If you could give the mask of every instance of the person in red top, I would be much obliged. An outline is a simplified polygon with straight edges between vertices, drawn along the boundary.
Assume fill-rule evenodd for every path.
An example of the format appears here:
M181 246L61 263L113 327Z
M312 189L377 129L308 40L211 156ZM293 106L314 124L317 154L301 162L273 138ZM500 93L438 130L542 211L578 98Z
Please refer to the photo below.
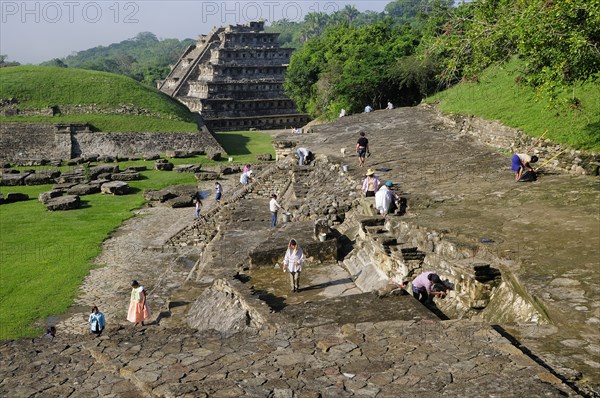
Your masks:
M365 133L360 131L359 136L360 136L357 142L356 149L356 153L358 154L359 162L359 167L364 167L365 159L367 155L370 155L368 139L365 137Z

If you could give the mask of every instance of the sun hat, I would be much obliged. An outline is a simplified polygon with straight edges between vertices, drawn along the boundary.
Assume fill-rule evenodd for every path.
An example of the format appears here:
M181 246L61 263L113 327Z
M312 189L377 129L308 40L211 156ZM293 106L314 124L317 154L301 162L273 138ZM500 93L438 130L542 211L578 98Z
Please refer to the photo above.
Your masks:
M388 181L384 184L388 187L392 187L393 185L394 184L390 181Z
M369 168L366 173L365 175L368 176L370 176L374 174L374 170L370 168Z

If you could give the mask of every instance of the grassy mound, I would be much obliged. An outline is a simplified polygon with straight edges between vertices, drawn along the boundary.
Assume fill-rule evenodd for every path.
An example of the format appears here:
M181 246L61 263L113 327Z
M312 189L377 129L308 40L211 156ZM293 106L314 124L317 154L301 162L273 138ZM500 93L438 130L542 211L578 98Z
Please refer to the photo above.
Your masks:
M426 102L433 103L437 102L440 109L445 112L473 115L487 119L497 120L508 126L520 129L532 137L539 137L543 131L548 130L547 138L555 142L567 145L576 149L600 150L600 83L588 83L578 87L571 91L562 93L561 98L569 101L572 106L549 107L547 101L538 97L533 89L516 83L516 70L522 65L516 60L502 67L489 68L480 78L478 82L469 82L461 83L445 91L428 98Z
M0 121L46 122L65 123L90 123L95 131L121 132L126 131L193 131L197 130L192 113L183 105L155 89L143 85L128 77L103 72L79 69L35 66L20 66L0 69L0 99L17 99L19 109L46 109L53 106L68 110L68 114L51 117L36 116L20 117L1 117ZM77 113L77 107L88 108L92 107L99 112L93 114Z

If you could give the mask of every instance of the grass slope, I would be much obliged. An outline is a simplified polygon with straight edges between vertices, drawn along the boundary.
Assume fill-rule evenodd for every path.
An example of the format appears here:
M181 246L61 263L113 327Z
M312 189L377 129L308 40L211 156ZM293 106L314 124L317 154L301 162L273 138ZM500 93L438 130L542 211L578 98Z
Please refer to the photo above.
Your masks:
M50 190L52 185L17 187L0 187L1 193L20 192L29 194L30 200L0 206L0 339L12 339L39 334L49 316L64 313L72 303L80 285L92 266L92 259L98 255L102 242L125 220L132 216L132 210L140 207L145 203L142 195L143 189L157 189L176 184L195 184L194 174L149 170L141 173L145 179L128 183L136 192L130 195L114 196L99 194L83 196L84 205L81 209L61 212L49 212L36 199L39 193ZM274 154L270 135L256 132L232 132L214 134L235 163L255 163L257 154L267 153ZM226 163L210 161L204 155L191 159L168 159L176 164L203 164L212 165ZM153 162L132 161L120 163L121 170L133 165L145 165L152 170ZM48 167L34 167L39 169Z
M17 66L19 67L0 68L0 99L17 98L20 109L38 109L53 106L88 106L93 105L98 109L106 111L116 110L124 106L129 106L148 111L152 116L141 115L87 114L73 114L56 117L22 117L0 118L0 121L56 122L58 123L69 122L90 123L97 131L196 131L197 127L192 114L186 107L158 90L145 86L127 77L110 73L79 69L36 66Z
M473 115L487 119L497 120L508 126L520 129L530 136L537 137L548 129L547 139L578 149L600 151L600 83L589 83L578 87L572 92L562 93L561 98L571 98L575 96L580 102L580 106L562 109L550 109L545 101L537 97L533 89L519 85L515 82L516 70L521 66L517 60L502 67L489 68L480 78L478 83L462 83L428 98L426 102L433 103L437 102L440 109L445 112Z

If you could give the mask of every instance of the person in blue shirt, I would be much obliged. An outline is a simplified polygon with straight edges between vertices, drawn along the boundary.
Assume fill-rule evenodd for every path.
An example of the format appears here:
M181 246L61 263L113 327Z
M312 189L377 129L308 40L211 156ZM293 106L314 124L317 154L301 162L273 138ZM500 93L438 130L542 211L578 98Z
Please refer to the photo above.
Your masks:
M105 326L105 318L102 312L99 311L97 306L93 306L89 317L88 321L90 325L90 333L94 334L99 335L101 334Z

